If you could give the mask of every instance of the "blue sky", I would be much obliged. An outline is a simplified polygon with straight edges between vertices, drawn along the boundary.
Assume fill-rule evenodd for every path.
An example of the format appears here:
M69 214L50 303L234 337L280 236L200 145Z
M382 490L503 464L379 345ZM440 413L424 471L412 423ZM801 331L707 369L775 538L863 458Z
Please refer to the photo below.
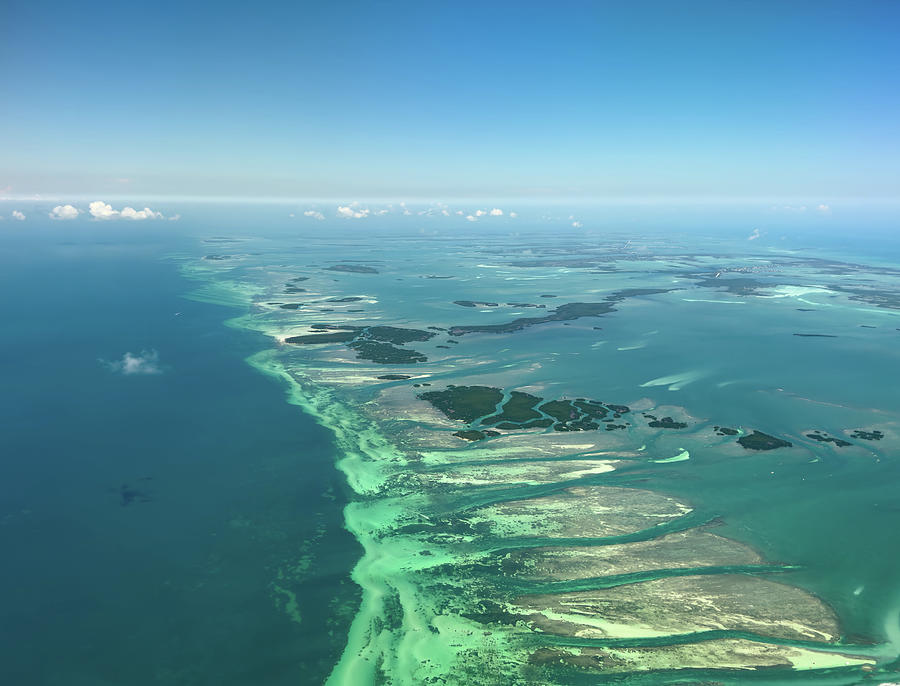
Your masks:
M508 2L124 3L7 1L0 5L0 65L0 194L222 195L304 197L807 197L825 201L835 197L897 197L900 179L900 4L891 2Z

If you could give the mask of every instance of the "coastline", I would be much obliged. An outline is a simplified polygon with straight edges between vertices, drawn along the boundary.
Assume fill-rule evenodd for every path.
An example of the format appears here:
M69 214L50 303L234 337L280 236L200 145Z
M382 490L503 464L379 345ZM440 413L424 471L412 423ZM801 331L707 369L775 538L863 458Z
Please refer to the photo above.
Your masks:
M384 412L373 406L353 408L338 398L340 368L316 368L318 379L306 374L304 365L287 365L282 361L283 327L255 319L251 309L266 290L232 286L226 292L244 302L248 314L229 320L228 325L260 332L272 338L273 346L246 359L254 369L286 386L287 402L298 407L332 432L341 455L335 465L357 497L344 508L345 525L364 550L351 575L363 592L362 604L350 627L347 645L329 678L328 684L376 683L388 675L391 683L422 683L424 678L456 676L462 682L466 658L477 654L482 669L503 665L507 675L528 668L528 655L533 652L533 637L519 627L486 631L484 625L451 613L436 611L440 598L430 597L421 584L437 566L463 566L488 554L476 545L466 554L466 537L452 539L445 547L429 541L426 561L422 540L394 533L413 523L420 526L434 507L429 490L413 488L424 472L410 460L409 446L400 447L385 438L377 417ZM498 459L516 465L524 475L524 463L511 442L482 449L470 446L451 448L439 441L428 450L427 442L417 446L415 461L444 472L460 465L485 465ZM871 651L855 645L853 654L846 652L850 646L823 645L817 650L785 640L775 659L788 661L794 671L872 666ZM363 366L340 379L353 387L371 378L372 372ZM661 455L654 463L687 462L687 451L679 447ZM592 441L579 446L578 460L597 451ZM732 649L698 634L696 643ZM573 456L552 448L548 454L558 461ZM417 410L420 420L436 422L436 414ZM601 479L617 469L603 469L587 474ZM344 365L346 358L332 354L331 362ZM458 488L468 482L451 479L448 483ZM752 642L762 651L764 636ZM485 676L475 683L493 683ZM496 521L496 515L488 515L485 521ZM636 632L635 639L652 634ZM409 486L397 488L409 477ZM875 652L886 655L882 645ZM454 584L449 576L443 582Z

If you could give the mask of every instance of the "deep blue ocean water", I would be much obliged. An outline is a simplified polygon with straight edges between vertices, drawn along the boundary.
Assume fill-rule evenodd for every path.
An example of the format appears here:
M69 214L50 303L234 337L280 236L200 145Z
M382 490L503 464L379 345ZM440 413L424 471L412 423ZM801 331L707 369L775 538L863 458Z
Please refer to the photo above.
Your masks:
M0 238L0 380L0 544L4 550L0 567L0 683L83 686L107 684L289 684L321 682L339 654L343 628L333 612L343 602L343 617L353 613L356 591L345 577L358 555L356 543L342 528L343 483L336 472L330 434L285 402L280 388L245 365L243 358L267 346L262 337L223 327L228 309L183 299L193 285L180 276L176 263L162 259L181 239L148 235L42 231L38 234L6 234ZM304 614L298 626L283 610L284 595L272 589L273 578L311 553L310 542L325 531L335 546L316 546L315 577L304 582ZM157 350L162 374L123 376L101 363L144 350ZM296 579L280 585L298 592Z

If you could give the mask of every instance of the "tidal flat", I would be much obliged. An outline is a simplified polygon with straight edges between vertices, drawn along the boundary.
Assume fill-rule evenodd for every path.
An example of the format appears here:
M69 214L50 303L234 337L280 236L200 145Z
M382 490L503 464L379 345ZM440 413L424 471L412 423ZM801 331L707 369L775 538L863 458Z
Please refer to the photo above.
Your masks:
M788 249L754 252L742 243L575 237L562 247L558 238L536 235L472 240L400 236L388 248L372 242L314 237L249 245L240 263L183 256L182 267L205 298L238 299L242 311L229 325L266 334L271 346L251 358L251 365L283 385L289 400L333 432L340 455L337 464L352 494L344 522L364 551L352 574L362 599L328 684L587 684L744 683L854 684L868 678L890 680L900 665L900 587L895 580L900 554L889 542L900 520L891 485L899 477L900 409L883 373L893 366L900 272L839 256ZM271 304L302 279L302 308ZM753 267L753 277L718 277Z

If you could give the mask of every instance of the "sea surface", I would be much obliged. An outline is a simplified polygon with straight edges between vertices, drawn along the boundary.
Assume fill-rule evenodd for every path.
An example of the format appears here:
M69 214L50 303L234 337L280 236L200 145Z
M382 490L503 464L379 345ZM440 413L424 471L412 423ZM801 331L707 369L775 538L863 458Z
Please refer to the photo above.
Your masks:
M885 683L900 678L900 461L900 250L889 234L774 227L759 238L729 221L692 230L683 216L671 230L654 214L652 224L601 231L546 227L551 209L488 226L405 224L400 217L352 223L340 219L287 221L284 208L217 210L194 205L179 223L131 228L85 221L0 232L1 322L0 540L3 544L0 669L3 684L302 684ZM595 400L605 418L579 425L577 415L554 420L541 403ZM496 406L460 419L472 408L449 401L453 387L477 387L497 394ZM544 426L493 421L516 392ZM743 444L755 431L776 440L776 447ZM595 312L567 316L566 304L592 304Z

